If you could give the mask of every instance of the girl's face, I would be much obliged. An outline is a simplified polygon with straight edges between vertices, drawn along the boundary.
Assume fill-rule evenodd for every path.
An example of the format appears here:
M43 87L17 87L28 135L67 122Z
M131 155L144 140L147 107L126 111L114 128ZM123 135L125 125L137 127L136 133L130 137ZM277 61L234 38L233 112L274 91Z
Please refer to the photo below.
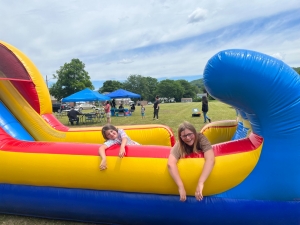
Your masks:
M191 146L193 145L195 140L195 136L193 132L191 130L187 129L185 129L185 130L181 132L180 137L184 143L185 142L187 145Z
M112 129L105 131L105 135L107 139L112 140L116 139L118 135L118 133L114 130L110 130Z

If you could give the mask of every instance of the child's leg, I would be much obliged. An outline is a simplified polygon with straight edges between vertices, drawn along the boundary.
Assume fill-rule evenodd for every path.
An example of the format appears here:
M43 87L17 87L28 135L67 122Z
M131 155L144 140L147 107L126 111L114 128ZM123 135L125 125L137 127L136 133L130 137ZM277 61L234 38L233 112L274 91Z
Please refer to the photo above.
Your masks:
M204 122L205 123L206 123L207 115L206 117L206 112L203 112Z

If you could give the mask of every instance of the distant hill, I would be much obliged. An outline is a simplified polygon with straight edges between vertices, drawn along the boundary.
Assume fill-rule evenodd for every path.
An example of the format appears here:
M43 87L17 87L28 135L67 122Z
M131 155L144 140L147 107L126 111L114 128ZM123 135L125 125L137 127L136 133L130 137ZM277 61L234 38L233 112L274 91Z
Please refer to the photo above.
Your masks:
M293 67L294 70L299 74L300 74L300 67L296 67L296 68Z
M191 81L190 80L190 84L197 86L201 91L203 90L204 86L203 82L203 78L199 79Z

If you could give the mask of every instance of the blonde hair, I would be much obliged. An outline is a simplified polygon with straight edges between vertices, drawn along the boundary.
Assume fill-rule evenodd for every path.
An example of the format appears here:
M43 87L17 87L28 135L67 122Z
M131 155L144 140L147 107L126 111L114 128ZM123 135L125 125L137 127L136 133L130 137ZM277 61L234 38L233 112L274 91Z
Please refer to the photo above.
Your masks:
M110 130L114 130L114 131L118 132L118 129L114 126L110 124L108 124L102 127L102 135L105 140L109 140L108 139L106 136L106 131Z
M199 152L197 148L198 146L198 135L196 130L194 126L190 123L186 121L183 122L183 123L179 125L178 132L178 138L180 147L180 151L181 157L185 157L186 155L192 153L190 152L197 153ZM190 130L194 135L194 142L192 146L187 145L182 139L181 136L181 132L187 129Z

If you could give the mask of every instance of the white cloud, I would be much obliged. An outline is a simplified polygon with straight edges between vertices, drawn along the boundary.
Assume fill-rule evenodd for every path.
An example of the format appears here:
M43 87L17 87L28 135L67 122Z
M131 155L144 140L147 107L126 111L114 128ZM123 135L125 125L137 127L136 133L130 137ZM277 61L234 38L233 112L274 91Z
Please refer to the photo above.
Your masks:
M52 74L62 66L74 58L78 58L86 64L86 69L93 80L105 80L110 79L123 80L131 74L139 74L158 78L163 77L175 77L191 75L201 75L208 59L221 50L232 48L250 49L280 58L290 66L299 67L300 42L299 33L300 10L297 0L286 1L283 5L281 0L253 0L248 2L231 0L224 1L208 0L201 1L193 0L134 1L130 0L125 1L71 0L47 0L43 1L29 0L25 2L0 1L0 15L6 20L0 20L0 28L1 40L10 44L21 50L32 60L44 77Z
M204 21L206 19L207 15L207 10L201 8L197 8L196 10L191 13L188 17L188 23L196 23L202 21Z
M128 64L133 62L133 60L129 59L123 59L119 61L118 60L118 64Z
M278 52L271 55L272 56L278 59L283 60L284 59L284 55Z

